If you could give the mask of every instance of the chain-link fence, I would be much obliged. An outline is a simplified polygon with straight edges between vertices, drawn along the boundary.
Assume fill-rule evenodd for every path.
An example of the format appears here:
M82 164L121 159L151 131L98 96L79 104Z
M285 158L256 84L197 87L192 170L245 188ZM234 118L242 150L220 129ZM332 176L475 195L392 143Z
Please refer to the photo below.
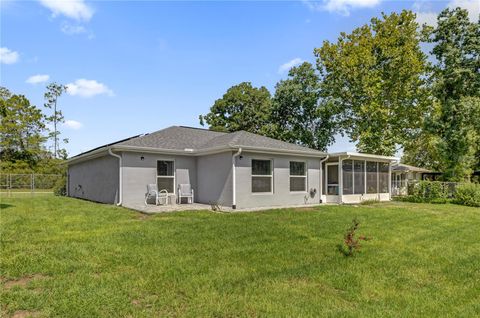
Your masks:
M0 174L0 193L4 195L21 194L44 194L53 193L53 189L58 180L62 178L62 176L57 174Z

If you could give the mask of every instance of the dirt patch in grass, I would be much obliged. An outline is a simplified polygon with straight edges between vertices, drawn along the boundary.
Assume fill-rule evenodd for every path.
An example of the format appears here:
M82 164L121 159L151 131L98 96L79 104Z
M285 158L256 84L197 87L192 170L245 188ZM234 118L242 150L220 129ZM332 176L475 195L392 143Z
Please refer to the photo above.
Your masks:
M34 317L38 317L40 314L41 313L34 311L20 310L15 312L14 312L11 318L21 318Z
M149 214L141 213L137 213L135 217L135 219L140 220L145 220L150 218L150 215Z
M7 280L4 284L4 288L7 290L12 288L16 286L21 287L26 287L31 281L36 280L44 279L47 277L41 274L35 274L33 275L25 276L18 279L12 280Z

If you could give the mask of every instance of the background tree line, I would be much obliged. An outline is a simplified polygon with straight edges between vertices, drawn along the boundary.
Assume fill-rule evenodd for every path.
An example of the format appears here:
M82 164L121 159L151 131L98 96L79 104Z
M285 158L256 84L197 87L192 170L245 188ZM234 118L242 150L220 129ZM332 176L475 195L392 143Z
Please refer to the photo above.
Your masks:
M64 123L64 117L57 104L59 98L66 90L66 86L51 82L47 87L44 95L45 101L43 110L32 104L24 95L14 94L4 87L0 87L0 172L5 173L51 173L58 174L63 173L65 168L61 163L68 157L65 149L61 147L59 125ZM63 139L62 143L67 143L68 139ZM53 143L53 150L48 144Z
M213 104L208 114L199 116L201 125L207 124L212 131L231 131L244 130L325 151L334 141L334 135L338 133L356 143L359 151L382 155L394 155L399 149L403 150L402 162L443 172L446 180L462 180L469 177L474 170L480 170L480 22L470 22L467 10L458 8L443 10L437 17L437 26L419 25L413 12L407 10L371 19L370 23L355 29L349 34L342 32L335 43L324 41L321 47L314 49L316 65L306 62L289 70L287 79L277 82L273 97L266 87L255 88L247 81L229 88L225 94ZM433 48L428 54L424 53L421 46L427 44Z

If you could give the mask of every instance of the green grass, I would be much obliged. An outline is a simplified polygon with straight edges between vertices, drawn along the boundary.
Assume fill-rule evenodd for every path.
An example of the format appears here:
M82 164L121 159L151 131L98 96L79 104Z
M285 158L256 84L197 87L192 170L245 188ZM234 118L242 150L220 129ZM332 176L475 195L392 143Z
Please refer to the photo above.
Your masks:
M122 208L67 198L46 196L30 198L1 198L1 316L28 313L41 317L144 317L159 316L219 317L246 316L296 317L316 316L347 317L471 317L480 316L480 209L447 204L437 205L396 202L363 206L326 206L309 209L290 209L251 213L223 214L207 212L186 212L147 216ZM354 217L362 221L360 233L372 237L354 258L345 258L336 248Z

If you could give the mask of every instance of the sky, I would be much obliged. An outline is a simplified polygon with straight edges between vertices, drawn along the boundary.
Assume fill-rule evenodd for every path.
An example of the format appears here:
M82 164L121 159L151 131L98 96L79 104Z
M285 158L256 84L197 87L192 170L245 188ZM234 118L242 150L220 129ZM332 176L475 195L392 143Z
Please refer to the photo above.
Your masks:
M434 24L438 13L444 8L460 6L470 10L471 17L478 16L480 0L418 1L347 0L259 2L210 1L206 2L43 0L0 0L0 84L16 94L23 94L35 105L43 108L45 87L50 81L68 85L67 93L60 97L59 106L67 121L61 128L62 137L71 140L65 147L71 156L98 146L135 135L151 132L173 125L200 127L197 116L208 113L215 100L221 97L229 87L244 81L268 88L273 95L276 82L287 77L288 69L305 61L316 62L312 51L326 40L335 41L341 32L349 32L379 15L409 9L415 11L419 22ZM347 139L337 136L336 142L328 151L354 151L356 146Z

